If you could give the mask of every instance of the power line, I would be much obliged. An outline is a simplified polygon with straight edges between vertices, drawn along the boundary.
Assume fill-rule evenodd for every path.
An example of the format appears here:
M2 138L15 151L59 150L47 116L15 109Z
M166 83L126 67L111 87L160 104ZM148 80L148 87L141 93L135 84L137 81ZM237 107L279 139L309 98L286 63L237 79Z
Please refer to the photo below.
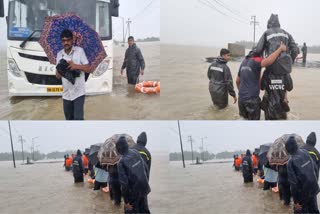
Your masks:
M151 0L148 5L144 8L131 19L133 20L135 19L139 16L151 6L154 1L155 0Z
M220 14L232 19L232 20L237 22L243 24L249 25L250 24L243 21L229 15L220 10L211 2L207 0L199 0L197 1L212 9L219 13L220 13Z
M247 20L248 19L243 16L237 11L233 9L229 6L222 2L218 0L212 0L214 1L225 9L227 10L239 18L244 19L242 20L247 21Z

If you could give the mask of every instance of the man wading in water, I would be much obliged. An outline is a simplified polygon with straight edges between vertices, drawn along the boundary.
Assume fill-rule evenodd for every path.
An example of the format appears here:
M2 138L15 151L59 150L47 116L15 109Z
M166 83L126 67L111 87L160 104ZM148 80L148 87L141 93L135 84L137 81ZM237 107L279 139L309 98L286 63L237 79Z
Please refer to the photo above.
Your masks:
M125 57L121 70L121 75L123 75L124 68L126 71L128 83L129 84L134 85L138 83L139 81L139 74L144 75L145 63L145 62L140 49L139 49L134 41L134 37L130 36L128 39L128 44L129 46L125 53Z

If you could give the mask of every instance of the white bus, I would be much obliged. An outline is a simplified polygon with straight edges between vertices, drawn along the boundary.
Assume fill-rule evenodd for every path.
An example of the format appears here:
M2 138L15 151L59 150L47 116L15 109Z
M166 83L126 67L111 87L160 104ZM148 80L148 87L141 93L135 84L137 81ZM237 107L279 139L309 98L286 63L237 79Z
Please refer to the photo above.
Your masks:
M62 82L55 77L55 65L50 64L46 55L43 49L38 42L46 16L51 16L70 12L74 12L99 33L108 56L108 60L103 61L95 71L89 75L86 81L86 89L87 95L94 95L107 93L112 91L113 65L113 51L112 28L112 16L118 16L119 8L119 0L9 0L7 20L7 33L8 87L10 96L57 96L62 94Z

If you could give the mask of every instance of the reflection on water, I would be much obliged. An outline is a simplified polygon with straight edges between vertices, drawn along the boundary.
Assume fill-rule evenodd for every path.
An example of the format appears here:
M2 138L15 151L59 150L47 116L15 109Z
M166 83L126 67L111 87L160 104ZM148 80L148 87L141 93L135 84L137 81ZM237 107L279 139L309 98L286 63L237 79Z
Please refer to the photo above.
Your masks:
M85 104L85 119L155 119L159 118L160 110L160 95L148 95L136 93L133 86L128 86L127 81L125 76L120 76L120 70L123 60L126 47L114 46L114 62L113 66L114 70L113 89L112 93L98 96L87 96ZM15 97L9 98L8 95L6 59L6 53L0 52L0 74L3 78L0 78L0 119L27 119L35 120L39 119L52 120L63 120L64 118L61 97ZM140 80L160 80L160 42L152 42L150 43L138 43L146 62L146 67L145 74Z
M93 185L86 183L74 184L72 173L64 171L62 162L56 163L46 163L30 165L25 165L17 164L16 170L12 166L12 162L0 162L0 169L2 173L0 175L0 201L1 213L75 213L79 214L96 213L107 213L118 214L123 213L123 206L118 207L113 205L109 198L109 194L98 191L93 191ZM168 191L168 182L167 178L168 168L168 163L167 156L154 156L153 160L150 180L151 192L148 197L150 209L153 213L165 214L169 212L165 204L169 198Z
M162 82L161 101L162 109L166 109L165 113L162 112L163 119L196 119L233 120L241 119L238 113L238 105L233 103L233 99L229 95L229 106L223 110L214 109L208 89L209 81L207 77L207 70L209 65L204 58L211 56L218 56L220 49L216 48L172 45L161 45L161 78ZM292 120L303 119L320 119L320 112L317 110L320 106L320 99L314 99L314 95L320 93L320 87L317 86L320 79L320 71L319 67L315 68L301 67L298 62L293 68L292 76L294 85L293 91L288 93L291 111L287 117ZM241 60L237 61L232 61L227 64L231 70L234 82L234 87L236 88L235 81ZM310 61L315 62L320 61L320 54L310 54ZM260 118L264 118L263 112ZM263 92L259 93L262 97Z

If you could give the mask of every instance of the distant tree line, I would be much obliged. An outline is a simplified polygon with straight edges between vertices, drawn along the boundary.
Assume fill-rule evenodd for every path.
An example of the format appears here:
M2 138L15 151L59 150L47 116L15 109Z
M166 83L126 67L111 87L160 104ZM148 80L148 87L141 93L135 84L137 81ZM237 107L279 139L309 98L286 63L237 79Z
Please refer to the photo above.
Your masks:
M37 151L36 151L33 153L31 153L26 151L23 155L21 151L14 151L16 161L17 160L23 160L23 156L25 161L26 160L28 159L26 158L30 158L31 161L34 157L34 160L40 160L45 158L45 154L41 153L40 153ZM5 152L7 153L0 153L0 161L8 161L12 160L12 153L10 152L11 153Z
M158 37L146 37L148 38L140 39L135 39L136 42L151 42L160 41L160 38ZM122 43L122 41L114 40L114 43L117 45L121 43ZM126 41L127 43L127 40Z
M251 41L247 41L241 40L243 41L237 41L234 43L242 46L243 46L247 49L251 49L254 45L255 44ZM308 53L320 53L320 46L308 46L308 43L307 45L308 49ZM299 49L301 50L303 44L299 44Z
M247 151L243 151L239 150L241 151L228 152L228 151L222 152L215 154L207 152L209 151L202 152L204 153L197 152L193 152L194 161L197 157L202 160L203 159L204 161L216 159L228 159L233 158L233 156L237 154L238 155L247 153L245 152ZM182 157L181 152L176 152L174 153L170 153L169 156L169 160L172 161L178 161L182 160ZM192 152L190 151L186 151L185 150L184 155L185 160L192 160Z
M64 158L64 155L69 154L69 155L77 153L75 152L77 151L67 150L69 151L59 152L60 151L51 152L47 154L41 153L37 151L36 151L33 153L26 151L24 153L24 160L27 160L27 156L28 158L29 156L30 160L42 160L46 158L49 159L57 159ZM0 153L0 161L8 161L12 160L13 157L11 152L6 152L4 153ZM17 160L23 160L23 156L21 151L14 151L16 161Z
M62 152L57 151L49 153L46 155L48 159L57 159L64 158L64 155L69 154L69 155L74 154L77 152L75 151L70 150Z
M197 157L201 160L211 160L215 158L215 155L210 153L207 151L203 152L193 152L193 158L195 161ZM180 151L179 153L170 153L169 156L169 160L172 161L177 161L182 160L182 156ZM190 151L186 151L185 150L184 155L185 160L192 160L192 152Z

